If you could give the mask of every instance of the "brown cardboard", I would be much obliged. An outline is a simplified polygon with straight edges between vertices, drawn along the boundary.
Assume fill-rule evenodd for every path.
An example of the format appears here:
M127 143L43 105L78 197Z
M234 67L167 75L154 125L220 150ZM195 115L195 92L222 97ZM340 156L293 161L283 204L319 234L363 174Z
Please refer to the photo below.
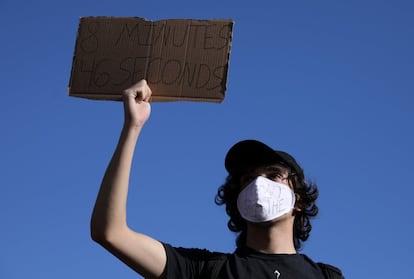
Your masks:
M151 21L135 17L84 17L80 19L68 91L70 96L101 100L121 100L122 91L142 79L146 79L152 90L152 101L176 101L181 100L196 101L221 102L225 95L232 37L233 21L229 20L209 20L175 19Z

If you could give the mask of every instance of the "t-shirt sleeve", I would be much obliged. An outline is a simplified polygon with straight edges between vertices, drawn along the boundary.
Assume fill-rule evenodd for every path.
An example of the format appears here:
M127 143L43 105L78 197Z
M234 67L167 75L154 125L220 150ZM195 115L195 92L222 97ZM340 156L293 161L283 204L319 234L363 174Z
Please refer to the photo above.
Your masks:
M175 247L165 243L163 243L166 253L167 257L166 272L166 279L204 278L204 274L207 267L207 262L212 258L216 257L217 253L211 252L207 250L202 249Z

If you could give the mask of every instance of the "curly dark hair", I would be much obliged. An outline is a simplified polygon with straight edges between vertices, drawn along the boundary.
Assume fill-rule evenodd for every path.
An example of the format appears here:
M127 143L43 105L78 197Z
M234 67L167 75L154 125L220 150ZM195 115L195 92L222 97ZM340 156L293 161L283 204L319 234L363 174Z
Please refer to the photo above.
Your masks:
M316 204L316 200L319 194L318 188L316 184L305 180L305 178L292 172L290 168L282 163L270 165L259 168L253 169L244 173L255 172L257 173L258 171L267 172L271 169L273 170L278 169L279 173L286 172L288 173L288 177L293 185L294 191L297 197L296 205L294 206L299 210L294 210L295 219L294 220L293 237L294 245L297 250L301 249L302 243L308 239L312 228L310 221L311 218L316 216L319 210ZM218 188L215 198L215 203L218 205L225 205L226 212L230 218L228 222L228 228L234 232L239 232L236 242L237 247L245 246L246 240L246 235L247 223L241 216L237 207L237 198L240 191L242 174L234 176L228 175L224 184Z

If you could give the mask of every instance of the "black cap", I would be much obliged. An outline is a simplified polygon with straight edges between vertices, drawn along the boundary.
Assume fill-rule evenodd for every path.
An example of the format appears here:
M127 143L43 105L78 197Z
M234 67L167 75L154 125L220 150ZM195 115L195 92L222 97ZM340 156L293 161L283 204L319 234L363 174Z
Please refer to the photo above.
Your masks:
M304 179L304 175L303 170L291 155L283 151L275 150L260 141L254 140L245 140L237 143L231 147L226 156L225 161L225 167L230 175L238 175L243 174L243 172L249 169L269 164L277 163L281 162L290 167L292 171L302 179Z

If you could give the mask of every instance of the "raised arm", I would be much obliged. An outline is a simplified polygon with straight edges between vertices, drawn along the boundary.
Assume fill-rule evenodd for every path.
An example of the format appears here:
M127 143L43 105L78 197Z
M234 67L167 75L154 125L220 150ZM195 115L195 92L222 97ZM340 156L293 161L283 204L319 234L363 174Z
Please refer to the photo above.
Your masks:
M136 143L143 127L149 117L151 109L149 101L151 96L151 91L144 79L124 91L123 95L125 116L124 117L124 125L115 151L103 178L102 182L91 218L91 235L93 240L97 242L130 267L143 276L147 278L161 278L166 264L166 256L164 248L160 242L148 236L135 232L129 228L127 224L126 207L130 173Z

